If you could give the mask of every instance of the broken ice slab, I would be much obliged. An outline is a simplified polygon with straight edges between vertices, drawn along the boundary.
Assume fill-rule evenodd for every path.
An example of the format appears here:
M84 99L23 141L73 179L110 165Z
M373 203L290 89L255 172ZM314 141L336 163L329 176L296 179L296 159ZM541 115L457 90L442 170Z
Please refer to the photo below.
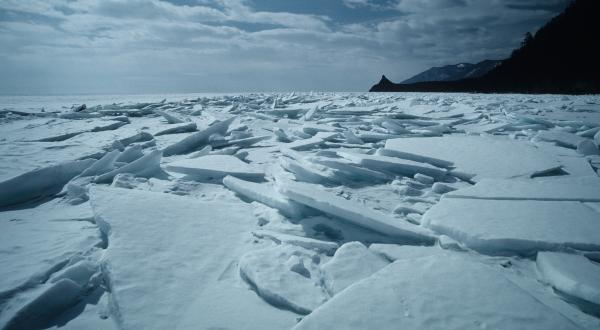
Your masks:
M59 192L67 182L82 172L97 160L92 159L68 162L33 170L11 178L0 183L0 207L7 206L28 201L37 198L51 196Z
M280 194L274 186L266 183L257 183L241 180L232 176L226 176L223 180L223 184L228 188L236 193L241 195L254 201L257 201L278 210L285 216L296 219L301 217L303 206L292 201Z
M154 134L156 136L171 134L176 134L180 133L193 132L197 130L197 126L195 122L191 122L189 123L185 123L171 127L168 128L160 131Z
M294 174L294 177L299 181L314 183L327 184L337 183L339 181L337 177L336 170L317 164L312 163L300 158L297 160L286 157L280 157L279 162L282 168ZM281 152L285 152L283 148Z
M594 211L580 202L566 201L506 200L491 200L452 198L443 198L440 202L432 207L423 215L422 224L438 233L447 235L473 249L483 253L494 255L530 255L541 250L558 250L566 248L572 248L584 250L600 250L600 213Z
M369 250L392 262L399 260L411 260L441 254L448 254L448 252L436 246L416 246L392 244L384 244L377 243L369 245Z
M282 193L289 198L295 201L334 216L351 223L397 239L401 241L412 242L419 242L432 244L436 240L429 231L417 226L412 225L384 214L370 209L353 201L350 201L323 190L314 185L310 184L289 181L282 184L280 188Z
M221 145L219 146L230 146L232 145L240 147L248 147L253 145L259 142L270 139L272 137L269 135L265 135L263 136L253 136L245 138L238 139L234 139L226 141Z
M424 156L417 154L410 153L392 149L384 149L386 148L377 150L377 154L384 156L395 157L403 159L410 160L418 162L431 164L431 165L444 168L450 168L454 166L454 163L452 162L440 159Z
M234 121L236 117L233 117L226 120L212 124L204 130L199 132L194 133L180 141L165 148L163 154L166 157L174 155L182 154L193 151L205 145L209 142L209 137L214 134L220 134L222 135L226 133L230 124Z
M407 138L388 140L384 148L431 158L442 159L453 163L458 172L477 174L472 180L478 181L484 178L509 178L521 176L530 176L548 172L560 168L561 164L555 159L526 142L516 141L501 137L465 136L452 136L421 138Z
M551 285L557 290L566 296L565 298L577 304L577 300L581 300L586 303L578 304L582 310L596 314L600 311L600 265L594 263L584 256L564 253L544 252L539 252L535 261L542 279Z
M573 149L576 149L578 144L582 141L586 140L586 139L577 135L568 132L560 131L541 131L536 134L535 137L537 139L550 142L553 142L560 146Z
M363 244L355 241L344 244L336 251L334 257L322 266L324 277L325 286L331 295L337 294L345 289L352 284L370 276L389 264L389 261L378 255L372 252Z
M96 219L107 235L109 242L104 261L111 289L113 311L117 314L121 327L128 329L166 329L178 323L183 328L208 328L216 324L235 329L245 326L259 330L266 324L276 324L276 328L289 328L297 315L276 309L266 304L244 285L237 285L237 260L253 246L246 244L249 233L255 226L250 205L215 201L205 202L169 194L96 186L91 189L90 197ZM230 315L244 315L242 323Z
M184 121L176 116L171 114L164 111L158 110L154 110L154 113L161 115L169 124L179 124L184 122Z
M228 155L208 155L190 159L183 159L172 162L166 165L166 170L185 174L202 179L221 179L228 175L244 179L255 180L261 180L264 176L263 170L242 161L236 157Z
M507 200L571 201L592 202L600 202L600 178L595 176L570 178L570 177L549 178L542 180L520 180L484 179L477 183L473 186L467 187L445 194L444 198L488 199Z
M293 142L285 144L285 147L294 150L307 150L315 148L324 143L324 140L320 138L316 137L312 137L305 139L297 140Z
M338 171L334 174L342 180L351 181L365 181L376 182L389 181L393 178L383 173L354 165L352 162L343 158L335 158L314 156L306 158L307 161L329 167Z
M161 173L160 163L162 156L162 150L155 150L137 159L132 162L108 172L95 177L93 182L98 183L110 183L117 174L124 173L130 173L136 176L148 178Z
M483 327L493 329L525 329L533 327L543 329L579 329L576 325L560 313L548 307L506 278L499 270L458 255L444 255L421 258L416 263L412 260L404 260L395 262L369 277L352 285L302 319L294 329L298 330L319 329L468 329Z
M271 240L277 244L281 244L282 243L301 247L305 249L329 255L333 255L338 248L338 244L334 242L320 240L307 237L286 234L268 230L255 230L251 232L256 238L267 239Z
M338 155L347 159L358 165L372 170L398 174L411 177L418 173L424 174L435 178L439 180L443 178L447 175L447 170L430 165L430 164L401 159L394 157L343 152L338 152Z

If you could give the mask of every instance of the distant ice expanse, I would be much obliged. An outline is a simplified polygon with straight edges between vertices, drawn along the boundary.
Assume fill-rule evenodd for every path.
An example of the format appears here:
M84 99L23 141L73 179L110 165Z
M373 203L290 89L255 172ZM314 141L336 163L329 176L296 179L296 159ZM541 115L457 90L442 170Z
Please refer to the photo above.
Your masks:
M215 93L150 95L0 96L0 329L493 329L599 329L600 321L600 96L391 93Z

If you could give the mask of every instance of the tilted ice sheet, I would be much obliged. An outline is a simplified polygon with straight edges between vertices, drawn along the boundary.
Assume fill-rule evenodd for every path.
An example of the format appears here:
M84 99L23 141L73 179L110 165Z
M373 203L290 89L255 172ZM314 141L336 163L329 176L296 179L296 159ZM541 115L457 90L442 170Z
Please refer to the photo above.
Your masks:
M506 200L479 200L455 198L443 198L439 203L435 205L423 215L422 222L425 226L437 232L451 237L478 251L491 254L530 254L540 250L556 250L569 247L587 250L600 250L600 214L580 202L568 201Z
M547 178L538 180L520 180L484 179L480 181L473 186L464 188L444 194L444 198L490 199L505 200L532 200L565 201L600 202L600 179L598 176L580 177L574 178L567 176L554 179Z
M570 254L549 252L541 252L537 254L536 263L543 280L547 282L561 292L566 294L570 297L578 298L595 305L592 309L596 309L596 313L600 312L600 265L592 262L584 256Z
M281 184L281 192L289 198L297 202L319 210L332 215L356 225L402 240L415 242L432 243L434 240L433 236L425 229L391 217L379 212L370 209L364 206L337 196L323 190L314 185L289 181Z
M259 179L264 176L264 172L258 167L248 164L233 156L225 155L209 155L190 159L184 159L175 161L166 165L166 169L170 171L177 172L193 176L197 176L203 178L222 178L228 175L244 179Z
M501 329L578 329L578 327L560 314L544 305L508 280L498 270L460 256L437 255L416 260L397 261L371 276L351 286L331 299L301 321L294 329L300 330L311 329L469 329L478 328Z
M496 137L468 136L445 136L443 137L419 138L407 138L388 140L384 148L422 155L428 157L437 158L453 162L458 171L469 173L478 175L473 180L479 180L483 178L509 178L523 176L530 176L537 173L542 173L560 167L560 163L550 156L541 152L527 142L510 140L506 138Z

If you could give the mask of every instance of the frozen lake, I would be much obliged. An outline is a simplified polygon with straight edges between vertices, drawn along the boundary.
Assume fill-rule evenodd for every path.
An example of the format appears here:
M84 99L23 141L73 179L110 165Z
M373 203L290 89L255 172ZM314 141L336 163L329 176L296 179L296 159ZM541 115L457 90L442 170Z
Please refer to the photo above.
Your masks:
M0 96L0 329L68 328L73 329L398 329L598 329L600 320L600 96L391 93L279 93L201 94L149 95Z

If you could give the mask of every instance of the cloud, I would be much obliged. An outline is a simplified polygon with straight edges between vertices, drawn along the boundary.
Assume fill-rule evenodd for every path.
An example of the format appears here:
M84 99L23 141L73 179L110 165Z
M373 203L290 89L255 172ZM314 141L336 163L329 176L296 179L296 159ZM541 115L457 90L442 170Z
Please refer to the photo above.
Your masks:
M400 80L432 65L505 57L518 44L523 33L536 28L560 9L551 10L541 1L494 0L485 2L473 0L337 0L353 17L349 22L320 13L294 9L288 1L289 10L256 10L253 2L248 0L78 0L1 0L0 8L0 93L42 93L211 91L276 90L364 90L383 73ZM361 19L361 12L370 19Z

